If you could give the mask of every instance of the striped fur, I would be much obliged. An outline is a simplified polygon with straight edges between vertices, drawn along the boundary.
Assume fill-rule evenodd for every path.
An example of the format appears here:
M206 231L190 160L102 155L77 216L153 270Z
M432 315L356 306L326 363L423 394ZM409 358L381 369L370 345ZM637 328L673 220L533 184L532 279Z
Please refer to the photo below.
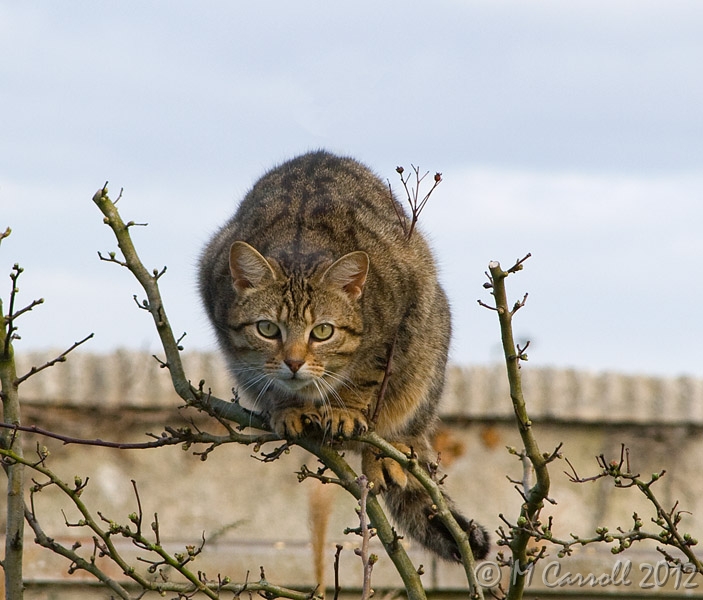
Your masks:
M425 465L434 459L428 440L435 424L437 407L443 384L450 333L450 314L447 299L438 282L433 257L419 231L408 239L398 217L405 214L384 183L357 161L320 151L304 155L278 166L262 177L245 197L231 220L215 235L203 253L200 264L200 290L206 310L242 395L268 416L272 429L289 438L322 430L325 434L349 436L373 426L381 436L403 448L412 447ZM456 544L431 514L430 498L400 472L365 450L363 465L377 491L385 492L386 502L399 526L443 558L458 560ZM488 547L486 531L461 518L470 535L476 557L485 557ZM392 374L381 406L376 406L391 346L393 350Z

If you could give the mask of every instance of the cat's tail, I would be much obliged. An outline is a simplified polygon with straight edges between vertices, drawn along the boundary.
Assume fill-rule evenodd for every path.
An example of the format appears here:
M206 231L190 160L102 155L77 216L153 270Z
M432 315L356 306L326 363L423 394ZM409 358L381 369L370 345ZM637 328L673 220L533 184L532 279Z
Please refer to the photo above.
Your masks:
M461 556L456 542L447 528L436 515L436 510L426 490L411 476L404 487L391 482L386 488L383 498L393 519L403 532L443 559L455 562L461 562ZM468 533L470 545L475 559L480 560L486 557L490 548L489 534L484 527L468 519L458 511L453 501L445 493L445 498L454 517L461 528Z
M309 522L314 567L317 586L316 594L324 596L326 586L325 569L326 571L327 530L334 502L334 491L333 486L315 484L310 489L308 498Z

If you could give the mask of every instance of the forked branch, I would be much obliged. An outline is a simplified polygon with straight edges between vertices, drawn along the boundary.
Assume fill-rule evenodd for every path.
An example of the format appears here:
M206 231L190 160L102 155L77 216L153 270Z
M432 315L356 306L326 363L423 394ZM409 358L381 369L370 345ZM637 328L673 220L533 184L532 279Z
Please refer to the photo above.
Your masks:
M541 453L532 430L532 423L528 415L522 388L520 369L520 360L526 360L525 350L527 346L520 348L515 344L512 326L512 317L524 305L527 294L511 308L508 303L505 281L508 276L522 269L530 254L519 260L505 272L497 261L490 262L488 280L484 287L491 290L494 304L491 306L479 301L480 304L492 309L498 314L503 352L506 364L511 400L524 447L524 455L528 458L534 469L535 481L533 485L521 492L524 500L517 526L512 526L510 535L504 535L503 542L510 547L512 554L512 564L519 567L516 571L507 594L508 600L516 600L523 597L526 575L529 566L541 555L528 555L527 546L532 536L526 525L537 527L539 522L539 514L549 494L550 480L547 464L554 458Z
M404 175L405 169L401 166L397 166L396 171L400 177L402 184L410 210L410 222L408 225L406 215L400 212L393 198L391 186L389 181L389 189L390 199L396 212L396 215L405 235L406 239L410 239L413 233L420 216L433 192L442 181L442 173L436 172L433 178L433 184L426 194L420 198L420 190L423 180L429 175L429 171L420 176L419 167L411 165L414 176L414 183L410 183L411 174Z

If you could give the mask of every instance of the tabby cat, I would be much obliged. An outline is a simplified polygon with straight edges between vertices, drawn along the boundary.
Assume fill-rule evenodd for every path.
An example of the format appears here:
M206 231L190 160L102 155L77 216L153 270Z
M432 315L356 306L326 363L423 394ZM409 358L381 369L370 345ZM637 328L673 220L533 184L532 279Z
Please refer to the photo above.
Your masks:
M382 181L357 161L320 151L300 156L267 172L243 199L237 211L208 244L200 260L200 295L241 394L266 416L273 431L286 438L317 434L337 438L362 433L372 426L379 435L407 452L411 447L425 466L437 458L429 443L443 386L450 331L450 313L447 299L438 282L433 257L424 239L417 230L408 238L405 212ZM379 458L370 446L363 445L361 468L383 497L390 512L402 530L444 559L460 561L457 544L439 520L432 517L432 503L426 491L393 460ZM485 558L489 547L487 531L462 516L448 500L459 523L468 533L475 558ZM392 348L392 370L383 399L377 402Z

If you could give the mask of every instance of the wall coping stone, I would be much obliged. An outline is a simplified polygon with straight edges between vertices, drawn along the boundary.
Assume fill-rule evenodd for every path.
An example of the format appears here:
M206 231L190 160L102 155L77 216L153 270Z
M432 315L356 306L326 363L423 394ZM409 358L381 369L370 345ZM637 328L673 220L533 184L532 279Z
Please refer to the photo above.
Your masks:
M522 368L523 387L532 419L562 422L703 425L703 379L688 376L661 377L526 366ZM160 368L154 357L145 352L118 350L108 354L73 352L66 362L57 364L29 378L20 388L22 401L31 404L70 407L86 406L113 409L120 407L148 410L161 409L179 405L181 401L173 391L167 369ZM460 419L507 419L513 415L504 365L498 364L491 366L449 366L441 412L444 417ZM226 399L232 398L232 382L222 358L216 353L183 353L184 368L196 384L202 378L217 397ZM18 375L57 356L60 352L43 351L17 355Z

